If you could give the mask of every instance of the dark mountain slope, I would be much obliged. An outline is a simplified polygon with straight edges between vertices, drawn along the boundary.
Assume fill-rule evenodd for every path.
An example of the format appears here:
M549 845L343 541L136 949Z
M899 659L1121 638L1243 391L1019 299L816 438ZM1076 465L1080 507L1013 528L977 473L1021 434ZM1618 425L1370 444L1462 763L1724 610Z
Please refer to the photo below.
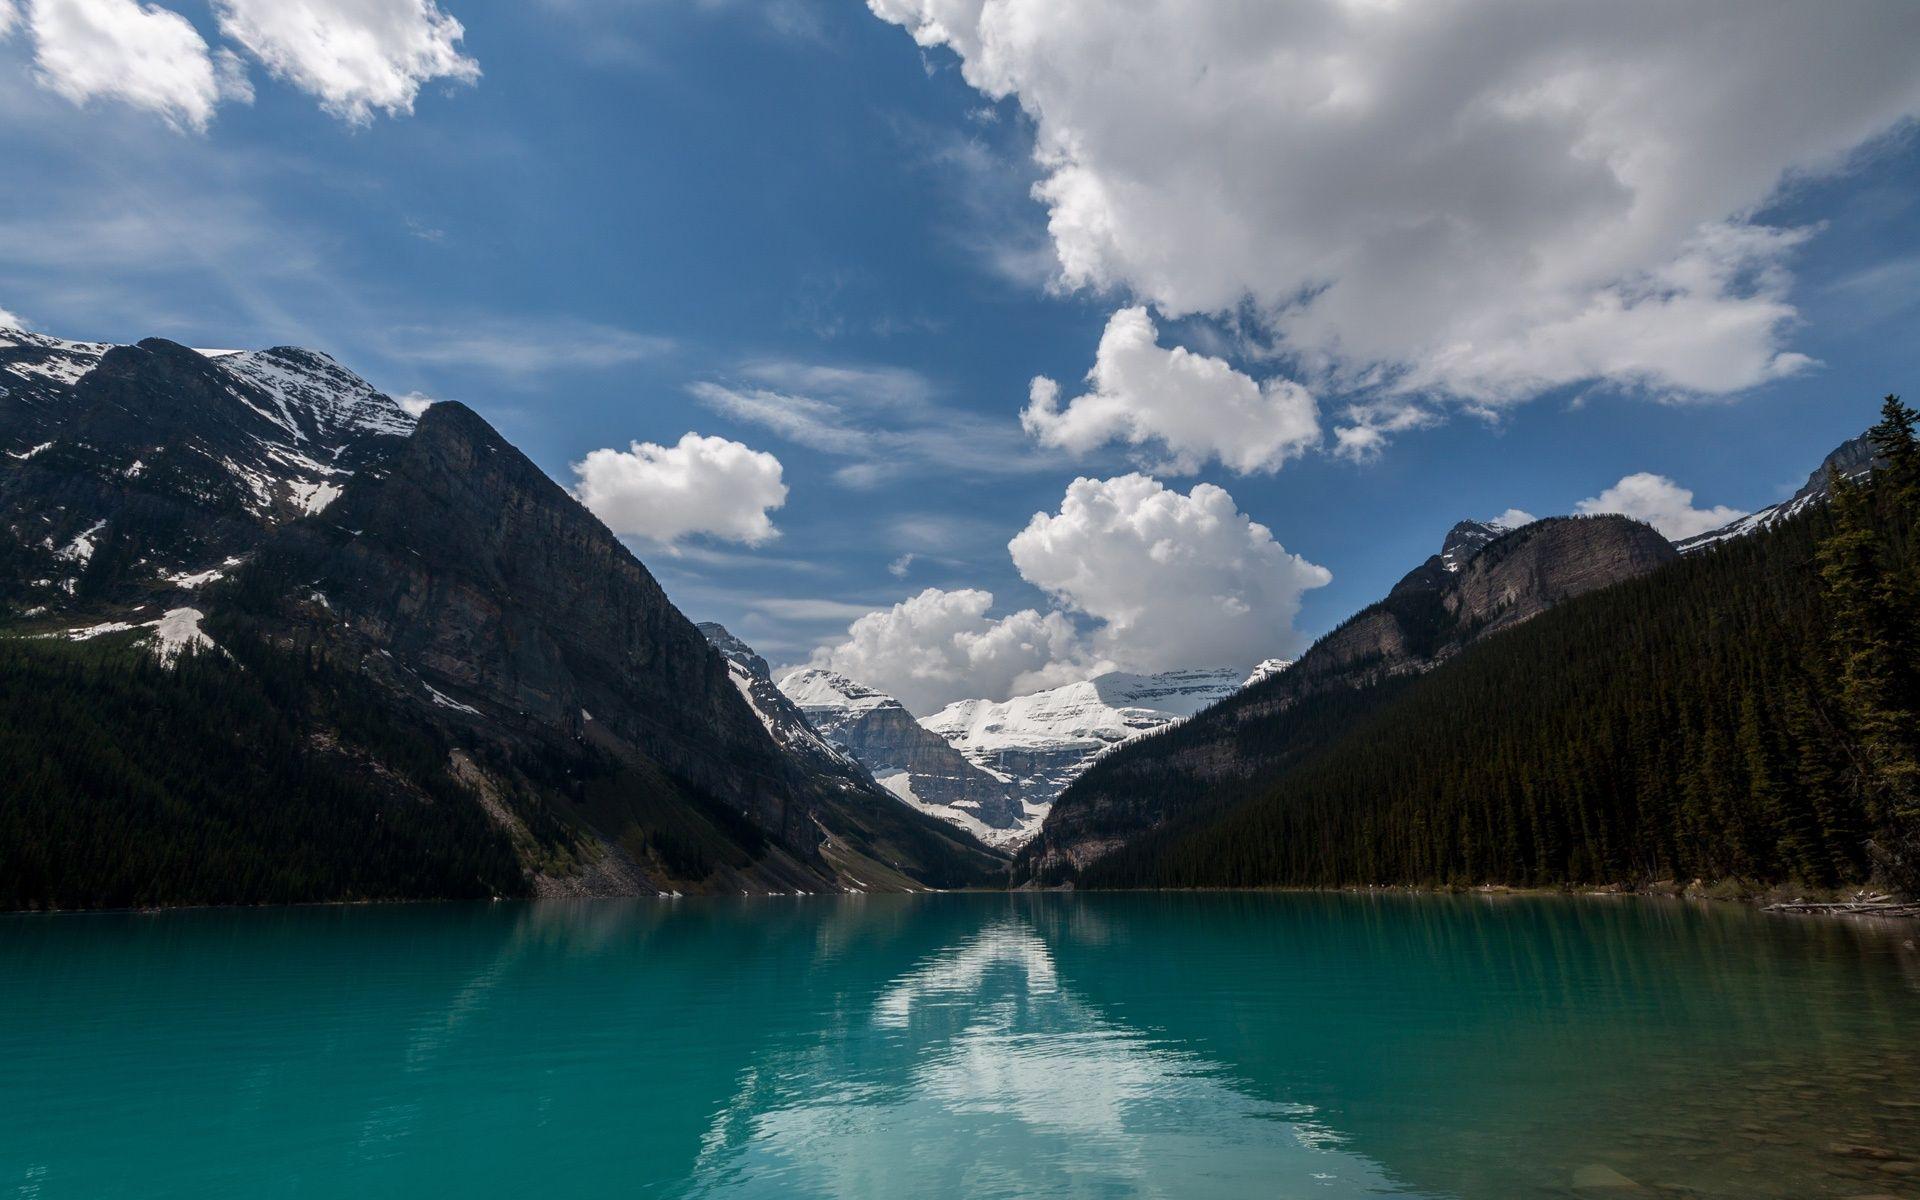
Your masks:
M27 374L0 358L8 393L0 407L0 469L4 594L19 652L50 680L83 674L92 699L83 745L151 748L154 727L173 729L166 770L138 777L96 772L55 744L58 724L23 690L0 696L0 725L34 732L11 751L68 765L41 777L40 801L13 811L18 842L0 846L0 874L28 847L68 846L39 860L61 887L15 903L121 903L129 894L113 850L149 842L168 868L133 893L132 903L477 894L884 889L966 885L1001 879L1003 858L858 780L785 752L730 681L728 667L617 538L468 409L439 405L419 424L326 356L286 349L212 357L161 341L115 348L14 338ZM317 822L311 805L357 792L365 812L403 828L391 805L457 805L467 814L412 850L454 838L457 861L490 862L501 847L520 864L518 877L466 870L455 888L442 873L350 869L352 814ZM201 692L221 677L249 715L226 723L143 716L137 696L164 707L189 669ZM292 730L300 749L244 778L224 770L236 742L281 743ZM73 809L116 831L101 853L72 855L62 792ZM250 872L186 871L168 848L198 843L253 847L208 858ZM296 829L335 874L294 868L303 856L270 840ZM232 821L231 796L269 797L265 812Z
M589 857L668 887L815 890L839 886L884 887L977 883L999 865L978 845L845 778L810 770L778 746L731 680L727 663L673 606L645 568L604 526L468 409L451 402L430 408L413 437L386 464L358 473L323 518L288 527L240 576L235 591L247 598L251 630L283 646L315 647L435 711L436 718L485 750L471 770L504 796L519 796L590 839Z
M671 604L647 570L599 522L464 406L449 402L429 409L413 438L386 464L356 477L322 519L286 532L242 578L243 586L269 585L290 626L360 655L360 669L382 675L415 672L414 694L453 715L481 717L505 727L614 738L728 803L777 838L800 840L809 829L805 814L793 801L784 761L729 683L724 663Z
M1132 743L1096 763L1058 799L1038 839L1023 852L1015 874L1051 878L1084 866L1189 806L1232 794L1270 776L1375 706L1389 693L1376 685L1430 670L1481 639L1529 620L1569 598L1646 574L1677 557L1669 542L1647 526L1619 516L1547 519L1501 534L1477 522L1454 527L1444 549L1403 578L1389 594L1319 640L1293 666L1228 698L1173 730ZM1312 713L1289 716L1298 705L1325 697Z
M1303 734L1306 747L1249 786L1194 805L1081 874L1086 886L1224 886L1476 883L1630 883L1669 878L1848 884L1868 877L1873 838L1889 880L1912 879L1920 810L1914 794L1920 774L1920 585L1916 488L1888 481L1876 497L1819 507L1646 576L1569 600L1520 628L1477 645L1428 674L1377 688L1365 717L1334 736L1314 735L1335 695L1304 701L1266 729L1281 744ZM1865 606L1843 602L1846 573ZM1162 755L1158 765L1177 779L1178 756Z

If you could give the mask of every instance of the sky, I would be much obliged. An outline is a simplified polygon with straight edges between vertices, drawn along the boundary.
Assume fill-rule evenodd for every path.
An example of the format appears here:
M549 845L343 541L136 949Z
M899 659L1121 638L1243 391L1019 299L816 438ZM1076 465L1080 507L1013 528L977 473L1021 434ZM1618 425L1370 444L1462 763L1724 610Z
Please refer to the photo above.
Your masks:
M1882 393L1914 389L1920 309L1920 8L1906 0L1557 3L1539 0L530 0L0 0L0 320L75 339L324 349L394 396L468 403L625 538L689 617L721 621L778 665L827 665L894 693L922 715L961 696L1004 696L1109 670L1238 665L1296 654L1432 553L1455 520L1624 510L1679 538L1788 496L1829 449L1869 425Z

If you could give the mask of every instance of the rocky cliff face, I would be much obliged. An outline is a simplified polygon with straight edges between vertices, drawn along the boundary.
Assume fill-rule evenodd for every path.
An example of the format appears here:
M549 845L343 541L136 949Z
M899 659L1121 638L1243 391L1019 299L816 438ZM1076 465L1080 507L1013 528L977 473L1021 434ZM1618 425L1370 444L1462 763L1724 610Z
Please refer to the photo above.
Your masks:
M357 648L406 664L420 677L419 695L454 713L469 709L495 723L615 740L726 803L784 842L804 844L811 824L791 793L779 754L729 680L726 664L670 602L647 570L598 521L463 405L448 402L429 409L405 447L379 468L356 475L324 519L276 548L276 571L297 555L309 590L291 606L301 619L343 635Z
M829 671L810 668L792 672L779 680L779 687L821 734L863 764L880 783L911 806L959 826L991 845L1017 843L1030 817L1010 779L973 762L943 738L925 727L893 697Z
M580 751L596 765L562 766L562 776L600 773L602 786L560 800L560 811L590 846L589 858L619 868L592 886L622 891L632 877L673 888L804 890L967 882L994 868L991 857L953 831L905 810L840 769L828 772L786 753L734 679L733 667L670 602L646 568L603 525L467 408L448 402L429 409L412 438L384 464L357 474L323 520L303 522L266 549L241 584L279 597L274 614L294 643L318 643L422 701L496 751L495 789L546 796L555 785L540 769ZM693 839L700 852L670 849L672 838Z
M1450 532L1443 550L1405 576L1388 595L1319 640L1291 667L1227 699L1184 727L1179 740L1147 739L1105 757L1097 770L1068 788L1055 804L1037 839L1024 850L1015 871L1034 877L1083 867L1138 833L1168 819L1176 810L1277 768L1291 754L1288 746L1270 744L1256 733L1262 724L1311 696L1360 689L1400 676L1429 670L1479 639L1523 622L1567 598L1647 573L1678 556L1672 545L1649 527L1622 517L1549 518L1506 532L1482 523L1461 523Z
M854 757L822 736L810 723L804 713L774 684L769 665L759 654L716 622L702 622L696 626L727 663L732 682L777 745L791 755L804 760L817 773L843 778L849 784L871 789L893 800Z

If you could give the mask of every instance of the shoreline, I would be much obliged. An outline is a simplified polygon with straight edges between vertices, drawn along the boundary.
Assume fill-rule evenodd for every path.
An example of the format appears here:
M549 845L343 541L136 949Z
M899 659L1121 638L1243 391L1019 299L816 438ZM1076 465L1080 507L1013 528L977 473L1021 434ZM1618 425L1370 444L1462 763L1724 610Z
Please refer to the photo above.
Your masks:
M198 911L276 911L441 905L487 905L520 903L647 900L677 902L722 899L727 901L812 899L858 895L864 898L886 895L962 895L1081 894L1097 895L1186 894L1256 895L1273 894L1322 895L1375 895L1676 900L1716 904L1733 904L1776 915L1889 921L1920 924L1920 899L1908 900L1865 888L1845 889L1764 888L1724 882L1712 884L1698 882L1685 886L1655 884L1649 887L1549 885L1356 885L1340 887L1295 887L1076 889L1072 887L931 890L915 893L822 893L812 897L772 892L747 896L658 896L650 894L561 897L415 898L328 900L262 904L209 903L138 907L27 909L0 910L0 918L119 915L153 916Z
M1105 895L1159 894L1446 895L1468 897L1543 897L1653 899L1736 905L1779 915L1857 918L1920 922L1920 898L1904 899L1866 887L1817 889L1751 885L1727 880L1709 884L1702 881L1683 886L1663 881L1642 888L1619 885L1406 885L1303 886L1076 889L1071 886L1014 888L1008 890L1043 893L1076 892Z

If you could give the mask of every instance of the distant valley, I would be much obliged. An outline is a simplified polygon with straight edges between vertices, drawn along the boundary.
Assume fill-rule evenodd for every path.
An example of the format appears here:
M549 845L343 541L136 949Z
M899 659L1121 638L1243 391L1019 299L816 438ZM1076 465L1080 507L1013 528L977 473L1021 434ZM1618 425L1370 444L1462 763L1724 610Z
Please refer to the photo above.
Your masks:
M991 845L1017 848L1035 836L1057 795L1100 755L1132 739L1185 718L1288 665L1269 659L1249 673L1222 669L1173 671L1149 675L1116 672L1003 701L965 699L918 720L892 697L827 670L808 668L788 673L778 684L816 727L868 767L880 782L913 806L959 825Z

